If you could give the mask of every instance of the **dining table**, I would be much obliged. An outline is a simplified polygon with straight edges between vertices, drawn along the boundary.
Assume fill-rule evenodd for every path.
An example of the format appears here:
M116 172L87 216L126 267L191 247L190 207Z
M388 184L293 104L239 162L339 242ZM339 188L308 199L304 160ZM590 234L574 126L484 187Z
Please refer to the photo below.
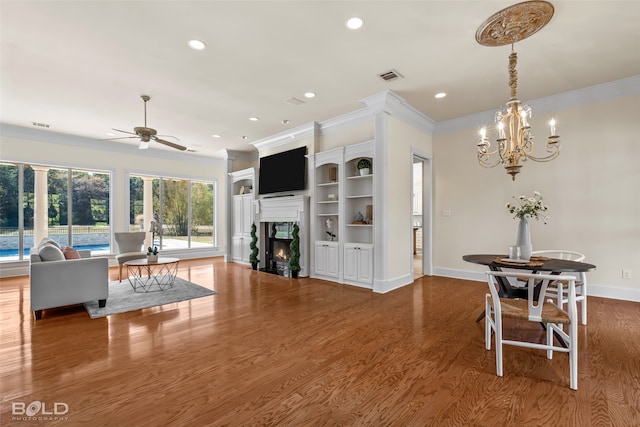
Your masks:
M510 260L507 255L501 254L471 254L463 256L463 260L467 262L488 266L491 271L502 271L506 269L526 270L532 273L541 273L558 275L564 273L569 273L586 272L594 270L596 266L589 263L547 257L543 256L533 256L528 260ZM499 296L503 298L527 298L527 287L513 287L506 277L496 277L498 288ZM485 315L484 310L475 321L480 321Z

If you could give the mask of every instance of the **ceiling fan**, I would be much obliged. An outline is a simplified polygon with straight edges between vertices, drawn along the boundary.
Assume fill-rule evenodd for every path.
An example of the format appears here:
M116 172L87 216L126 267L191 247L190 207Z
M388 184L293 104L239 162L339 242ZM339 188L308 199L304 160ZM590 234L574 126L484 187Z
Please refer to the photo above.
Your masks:
M135 127L133 132L131 132L113 128L113 130L124 133L134 135L136 136L111 138L105 140L111 140L135 138L140 138L139 149L149 149L149 141L154 141L159 143L182 151L186 151L187 147L159 138L155 129L147 127L146 112L146 105L150 98L148 95L142 95L141 97L144 102L144 127ZM179 141L178 137L170 136L164 136L167 137L174 138Z

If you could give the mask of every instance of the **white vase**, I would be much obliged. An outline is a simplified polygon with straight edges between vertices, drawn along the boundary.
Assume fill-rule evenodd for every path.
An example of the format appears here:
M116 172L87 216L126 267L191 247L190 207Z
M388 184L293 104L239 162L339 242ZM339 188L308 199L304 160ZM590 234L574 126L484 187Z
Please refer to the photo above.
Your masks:
M152 255L147 255L147 261L150 262L157 262L158 260L158 254L150 254Z
M370 169L368 168L362 168L358 170L361 176L369 175Z
M518 226L517 233L516 245L520 247L520 253L521 259L525 260L529 260L531 256L532 250L532 246L531 242L529 225L526 219L522 218L519 222Z

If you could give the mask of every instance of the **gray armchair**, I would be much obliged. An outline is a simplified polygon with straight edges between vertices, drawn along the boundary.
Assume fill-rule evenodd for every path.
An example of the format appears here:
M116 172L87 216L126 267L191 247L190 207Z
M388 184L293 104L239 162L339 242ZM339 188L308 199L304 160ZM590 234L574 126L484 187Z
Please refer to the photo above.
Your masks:
M49 253L51 244L31 249L30 260L30 292L31 308L36 320L41 319L43 309L59 307L98 300L100 307L105 307L108 296L108 261L106 257L91 258L90 250L78 250L80 259L64 259L63 255L57 254L55 258L51 258ZM42 249L43 257L39 256Z
M143 251L143 246L146 236L146 232L142 231L143 232L117 232L113 234L118 247L118 254L116 255L116 259L119 265L119 281L122 281L122 268L124 263L131 260L146 258L146 251Z

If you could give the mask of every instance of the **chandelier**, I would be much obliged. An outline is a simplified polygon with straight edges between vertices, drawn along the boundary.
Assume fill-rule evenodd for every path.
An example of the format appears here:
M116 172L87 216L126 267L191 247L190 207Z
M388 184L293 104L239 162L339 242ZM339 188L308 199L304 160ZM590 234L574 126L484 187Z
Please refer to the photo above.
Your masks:
M560 140L557 134L555 120L550 120L550 134L546 143L546 155L538 157L533 155L534 147L534 139L529 122L532 112L529 106L521 103L517 96L517 54L513 48L514 43L529 37L548 23L553 15L554 9L550 2L543 1L528 1L505 8L493 15L482 24L476 33L476 39L479 44L486 46L501 46L511 44L513 50L509 56L509 76L510 98L505 107L495 113L497 133L497 146L492 152L486 128L480 129L480 139L477 145L477 155L480 165L487 167L494 167L502 163L513 181L527 159L539 162L549 161L557 157L560 151Z

